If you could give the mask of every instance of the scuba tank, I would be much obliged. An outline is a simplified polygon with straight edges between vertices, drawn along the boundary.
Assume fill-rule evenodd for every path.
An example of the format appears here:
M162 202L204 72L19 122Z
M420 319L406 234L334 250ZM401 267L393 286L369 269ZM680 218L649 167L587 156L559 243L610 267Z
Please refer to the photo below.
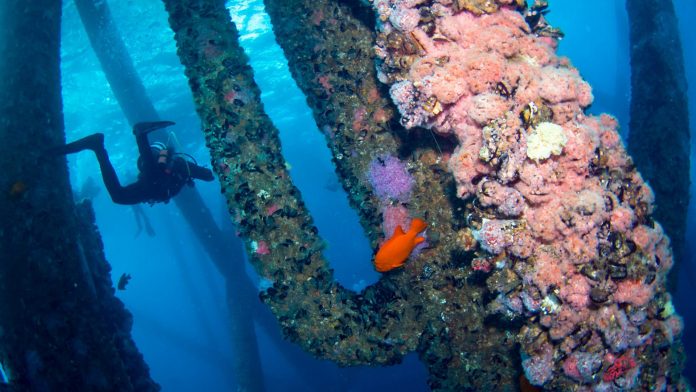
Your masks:
M191 177L190 165L197 165L195 158L188 154L176 152L174 147L161 142L156 142L150 145L158 168L164 173L168 175L174 174L182 180L186 182L189 186L193 186L193 180ZM182 170L180 166L182 162L186 170Z
M190 154L176 152L175 146L177 147L181 147L175 132L169 132L166 145L161 143L158 143L167 149L165 160L167 158L170 171L175 164L175 162L181 161L185 166L185 173L178 173L186 182L189 186L193 186L193 179L191 175L191 165L197 166L196 160ZM158 158L158 163L162 158L161 149Z
M160 172L165 174L169 181L173 181L176 183L182 183L193 187L193 179L191 175L191 165L196 166L197 164L196 160L189 154L176 152L175 145L178 145L178 141L173 133L170 133L166 143L160 142L154 142L149 145L152 153L152 157L155 161L156 166ZM138 160L138 167L142 173L142 162L140 158Z

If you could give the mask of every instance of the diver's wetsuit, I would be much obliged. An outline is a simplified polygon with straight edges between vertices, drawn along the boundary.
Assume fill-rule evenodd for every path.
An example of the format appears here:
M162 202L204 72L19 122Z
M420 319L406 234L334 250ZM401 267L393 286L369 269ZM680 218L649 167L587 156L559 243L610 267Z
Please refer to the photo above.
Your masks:
M94 151L99 163L104 183L114 203L130 205L146 202L150 203L167 202L181 190L184 185L188 184L193 185L193 178L211 182L214 178L210 169L199 166L175 154L168 158L167 164L161 165L157 162L159 150L152 148L149 143L147 134L154 130L175 124L171 122L152 122L150 123L137 123L133 129L140 156L138 160L140 172L136 182L126 186L122 186L110 161L103 143L104 137L101 133L94 134L63 146L52 149L51 151L58 154L68 154L90 149Z

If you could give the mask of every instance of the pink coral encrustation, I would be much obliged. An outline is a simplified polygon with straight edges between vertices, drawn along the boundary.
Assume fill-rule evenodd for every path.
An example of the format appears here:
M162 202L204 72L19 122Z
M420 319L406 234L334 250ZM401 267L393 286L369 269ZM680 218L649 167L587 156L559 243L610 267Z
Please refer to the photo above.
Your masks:
M651 352L656 341L672 341L681 321L668 309L672 306L665 288L665 276L673 262L669 242L658 223L652 221L653 196L627 154L617 130L617 120L609 115L589 116L584 111L593 101L592 90L568 60L556 54L558 34L552 29L540 30L538 22L548 26L542 16L531 25L518 1L488 1L483 8L468 7L468 1L373 0L379 18L377 46L379 80L387 84L406 128L424 127L457 142L448 164L457 186L457 197L477 199L469 213L478 217L472 231L480 246L473 269L493 274L489 260L494 256L502 268L511 268L520 283L515 289L500 290L495 301L503 306L492 307L528 320L518 337L522 344L523 366L529 382L554 389L570 388L573 383L590 385L601 391L608 380L634 386L644 365L655 369L654 377L667 381L668 365L642 353ZM568 358L560 364L552 358Z

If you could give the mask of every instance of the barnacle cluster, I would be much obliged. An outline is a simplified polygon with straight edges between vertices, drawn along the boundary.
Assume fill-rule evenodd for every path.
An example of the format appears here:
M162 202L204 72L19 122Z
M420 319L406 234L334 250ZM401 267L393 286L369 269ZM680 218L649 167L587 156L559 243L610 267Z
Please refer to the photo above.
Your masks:
M391 83L398 81L407 79L407 73L413 63L416 61L423 50L419 43L412 35L401 32L396 29L388 33L378 33L376 40L376 44L385 50L387 54L384 59L383 67L384 73L387 77L386 82Z

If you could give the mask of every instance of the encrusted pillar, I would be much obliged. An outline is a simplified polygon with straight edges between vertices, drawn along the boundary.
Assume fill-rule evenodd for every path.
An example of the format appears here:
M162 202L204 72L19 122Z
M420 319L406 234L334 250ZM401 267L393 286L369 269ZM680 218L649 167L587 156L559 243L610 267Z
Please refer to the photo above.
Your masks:
M467 283L476 281L469 266L471 254L467 254L465 202L456 199L453 180L447 173L446 156L451 153L452 143L424 129L409 133L401 126L385 86L377 80L374 59L375 33L373 29L376 17L371 11L354 2L294 0L265 0L266 9L271 17L276 39L284 51L293 77L304 93L319 128L325 135L340 179L347 191L352 205L359 213L373 246L379 246L377 241L393 234L387 228L391 214L403 208L411 216L423 217L428 223L429 250L421 257L408 263L402 272L383 276L383 282L392 282L406 293L411 306L422 311L414 324L416 332L425 321L426 325L417 351L430 372L429 385L434 389L490 389L499 380L513 380L515 359L502 327L484 321L485 314L481 299L484 295L483 285ZM379 195L379 186L369 179L376 162L393 162L396 158L404 162L413 181L413 187L408 198L386 198ZM496 363L496 368L484 368L484 363Z
M639 170L654 192L656 206L654 216L660 222L671 241L675 264L670 276L670 283L676 284L676 275L683 257L690 184L690 136L687 85L684 69L684 62L677 20L672 0L626 0L626 8L629 16L631 69L631 94L628 148Z
M264 112L259 93L246 57L238 42L238 35L221 0L205 0L192 4L183 0L166 0L165 4L170 16L170 24L175 33L180 58L186 69L198 113L202 120L207 143L232 216L245 242L257 271L273 285L262 294L262 300L269 305L281 323L285 335L312 353L345 365L363 363L393 363L416 346L416 336L406 333L407 326L401 320L410 309L405 306L405 299L386 287L370 290L362 295L352 294L336 283L321 253L323 245L296 188L292 184L281 155L278 132Z
M402 124L413 131L424 126L457 142L447 166L456 181L458 197L471 200L468 225L477 244L470 269L480 272L490 292L483 298L488 316L508 324L511 333L521 325L517 338L526 381L549 390L573 390L587 386L597 390L626 390L685 389L681 373L681 318L675 313L666 286L666 276L672 264L672 251L660 225L652 218L653 206L652 192L637 171L618 136L616 120L608 115L592 116L585 112L593 100L591 89L567 59L555 54L562 31L545 20L549 4L545 1L502 0L412 1L373 0L380 32L375 49L379 80L389 85L389 92L399 111Z
M106 263L101 252L98 235L89 220L89 208L76 210L72 200L65 158L46 156L45 148L64 142L59 60L61 2L54 0L21 1L9 0L0 4L0 47L4 56L0 66L0 165L4 169L0 181L0 244L0 360L8 376L10 389L41 391L63 390L122 391L155 391L160 388L150 379L147 368L130 338L130 316L114 296Z
M460 241L464 223L463 204L455 200L453 185L446 177L437 153L420 151L418 146L432 142L431 134L405 144L389 133L393 111L376 84L371 56L371 33L344 8L330 3L288 2L268 5L271 15L288 12L286 21L274 19L277 30L295 26L286 40L300 46L292 53L286 49L295 76L307 95L316 117L330 144L338 170L354 206L359 207L363 224L375 246L383 220L390 206L397 208L399 213L425 218L430 225L428 236L430 247L400 270L389 274L360 294L351 293L333 281L332 274L320 252L322 244L296 189L292 185L282 160L277 132L264 112L246 57L237 41L237 34L226 13L223 0L200 1L193 6L180 0L165 3L206 136L230 211L247 245L256 269L273 285L261 295L279 320L286 336L314 354L343 365L395 363L405 353L417 349L429 368L433 389L479 388L489 390L512 384L514 359L509 355L513 342L493 325L484 323L482 284L470 284L466 256ZM406 168L414 184L410 201L392 204L387 198L374 195L368 182L370 169L398 161ZM314 69L325 60L331 63L324 69ZM452 209L461 215L453 219Z

